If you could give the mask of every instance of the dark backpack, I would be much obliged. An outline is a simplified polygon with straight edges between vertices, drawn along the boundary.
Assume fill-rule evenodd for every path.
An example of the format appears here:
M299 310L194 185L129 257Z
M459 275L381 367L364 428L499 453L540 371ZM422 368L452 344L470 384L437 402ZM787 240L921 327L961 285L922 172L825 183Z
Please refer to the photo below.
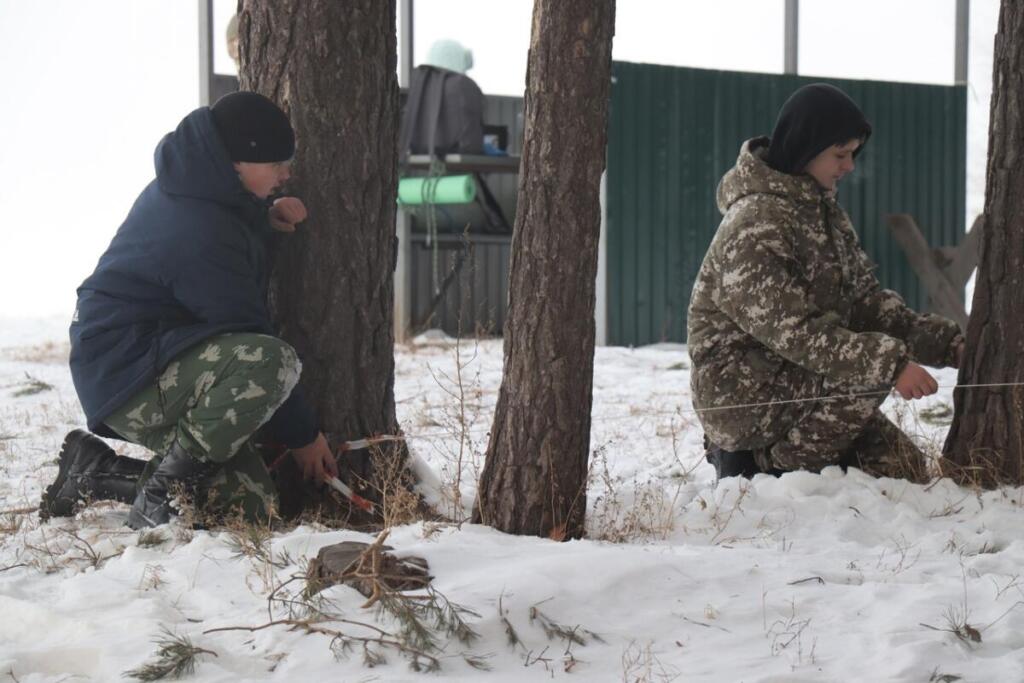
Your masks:
M484 97L481 90L471 78L460 73L425 65L413 69L400 134L400 153L403 160L410 154L432 154L442 157L450 153L479 154L483 153L483 111Z

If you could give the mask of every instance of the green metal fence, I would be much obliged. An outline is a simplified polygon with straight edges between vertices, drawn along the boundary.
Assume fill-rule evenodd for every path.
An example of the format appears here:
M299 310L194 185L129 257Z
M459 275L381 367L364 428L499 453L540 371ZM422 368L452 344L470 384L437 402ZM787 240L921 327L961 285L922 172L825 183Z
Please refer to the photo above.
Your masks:
M866 251L878 265L881 283L900 292L914 308L923 309L927 298L884 223L884 214L902 212L913 214L931 246L956 245L963 237L965 216L966 86L941 86L741 73L615 62L610 119L607 188L607 299L608 344L629 345L685 340L686 308L699 265L721 218L714 203L718 180L735 162L742 141L758 135L770 135L778 109L794 90L807 83L827 81L845 90L862 108L875 130L853 173L840 183L839 201L851 215Z

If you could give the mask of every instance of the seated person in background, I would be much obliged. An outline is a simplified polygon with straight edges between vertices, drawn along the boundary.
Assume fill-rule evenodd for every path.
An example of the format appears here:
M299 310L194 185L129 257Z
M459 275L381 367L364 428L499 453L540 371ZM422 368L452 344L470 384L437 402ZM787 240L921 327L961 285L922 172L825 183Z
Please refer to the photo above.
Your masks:
M415 68L411 76L408 96L402 120L400 138L400 151L403 156L407 154L435 154L441 157L451 153L484 154L483 94L473 79L464 74L473 66L472 52L454 40L439 40L431 46L425 63Z
M228 25L225 32L225 42L227 53L232 60L237 70L240 69L240 58L239 21L238 14L234 14L229 21Z
M248 521L266 521L276 507L276 490L252 437L263 426L270 438L289 447L306 476L322 479L337 474L337 465L312 409L297 384L301 367L294 349L275 335L265 301L268 272L268 248L272 229L291 233L307 213L298 197L269 199L288 178L296 141L288 117L270 100L253 92L237 92L190 113L155 148L156 177L140 195L93 272L78 289L78 302L70 329L72 377L90 429L97 434L141 444L156 454L149 463L117 455L101 439L77 429L65 437L56 478L43 494L40 516L70 516L82 499L113 499L133 504L126 523L134 529L167 523L176 493L185 492L207 514L241 513Z
M854 466L874 475L924 480L927 476L925 458L911 440L878 409L892 387L906 400L935 393L938 384L920 364L956 367L963 352L963 338L955 321L911 311L897 293L881 288L848 216L835 199L837 182L854 169L854 159L867 143L872 129L857 105L842 90L823 83L798 89L782 107L771 139L757 137L743 144L735 167L723 177L717 190L718 206L724 216L705 257L692 292L688 322L692 397L706 434L707 456L720 477L802 469L817 472L828 465ZM826 400L819 398L870 392L875 394ZM744 408L728 408L739 404L759 404Z

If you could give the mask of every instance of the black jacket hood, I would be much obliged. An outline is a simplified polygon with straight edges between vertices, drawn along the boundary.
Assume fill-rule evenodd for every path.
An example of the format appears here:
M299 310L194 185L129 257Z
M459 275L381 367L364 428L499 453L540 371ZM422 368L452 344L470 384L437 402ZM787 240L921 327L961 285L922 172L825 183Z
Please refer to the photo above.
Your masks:
M780 110L765 160L771 168L784 173L796 175L803 173L806 165L822 151L833 145L845 143L853 139L861 139L861 144L853 154L858 155L872 132L871 126L856 103L839 88L825 83L815 83L803 87L794 92Z
M161 190L169 194L208 200L232 206L244 205L252 201L253 196L245 190L233 166L226 148L217 131L211 109L207 107L200 107L187 115L173 132L167 134L157 145L154 156L157 182Z

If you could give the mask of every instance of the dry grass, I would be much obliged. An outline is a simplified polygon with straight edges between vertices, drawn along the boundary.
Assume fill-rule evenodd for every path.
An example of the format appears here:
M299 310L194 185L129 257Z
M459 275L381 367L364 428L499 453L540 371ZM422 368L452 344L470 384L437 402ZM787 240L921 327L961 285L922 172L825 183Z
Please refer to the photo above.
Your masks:
M1004 484L1016 485L1018 482L1007 482L1002 468L1003 454L995 450L987 448L978 448L970 451L960 463L944 456L937 461L940 476L948 478L960 486L977 491L996 488Z
M144 529L139 531L136 546L147 548L158 547L169 541L163 532L157 529Z
M599 492L595 498L587 522L587 534L589 538L616 543L635 542L666 539L674 531L678 499L685 480L681 479L676 483L675 492L667 493L663 482L658 480L641 481L634 479L631 490L624 496L622 484L613 477L609 469L605 446L596 450L591 459L588 488L598 488Z
M119 531L110 531L90 525L83 525L77 520L71 519L59 525L49 524L22 533L18 540L20 547L19 557L23 563L47 574L67 570L82 571L88 569L100 569L108 560L120 556L126 547L121 538L124 534Z
M50 341L32 346L11 347L0 349L0 356L11 361L41 364L67 365L71 348L69 342L61 342Z
M991 448L976 448L954 461L943 454L945 432L938 438L928 435L929 431L923 425L934 427L947 427L952 423L953 408L945 402L938 402L926 408L917 410L911 401L898 402L894 411L897 423L921 445L927 456L927 471L921 472L912 469L906 472L903 478L920 483L926 482L930 479L948 478L958 485L976 491L997 488L1004 485L1018 486L1020 482L1008 480L1003 471L1004 454ZM1016 405L1017 411L1024 410L1024 405Z
M423 502L414 489L414 476L409 468L407 452L404 445L397 441L372 446L374 468L370 487L378 502L377 513L385 529L406 524L430 516L430 511L426 510Z
M960 562L962 586L962 598L959 604L948 605L942 615L945 624L944 628L922 623L922 627L932 630L950 633L969 649L981 644L984 633L998 623L1008 615L1024 605L1024 600L1018 600L1007 608L997 617L990 622L982 626L975 626L968 622L972 613L968 601L967 582L969 571L965 563L965 554L960 554ZM1001 598L1010 588L1015 588L1018 594L1024 595L1018 583L1018 577L1014 576L1002 589L997 586L996 599Z
M876 570L896 576L912 568L920 559L922 551L915 545L902 536L890 539L891 547L887 546L882 549L875 566Z
M931 630L947 632L952 634L961 642L969 648L982 642L981 630L967 622L972 612L968 607L967 588L967 569L961 554L960 561L963 591L961 603L957 605L948 605L943 614L946 627L938 627L923 623L919 624L923 627Z
M146 564L141 575L139 585L139 590L144 591L157 590L164 585L164 580L163 576L165 569L161 564Z
M271 593L276 585L278 572L295 566L298 562L286 551L274 552L272 543L274 536L272 521L264 523L247 521L240 514L226 521L223 527L227 544L236 559L247 559L250 563L250 570L246 578L246 584L253 593L259 595L266 595Z
M653 652L653 640L642 645L633 640L624 650L621 657L623 683L668 683L680 677L680 672L672 667L666 667Z
M465 341L457 338L452 346L454 369L452 373L435 369L428 364L428 368L434 381L449 399L442 405L440 414L420 417L419 421L448 434L449 438L436 442L435 447L441 458L439 473L442 483L440 492L446 508L445 513L458 524L469 518L463 496L463 483L466 478L479 479L485 446L475 440L473 426L478 423L484 410L484 392L481 385L481 374L482 366L479 362L479 342L474 338L471 350L467 353L463 348Z

